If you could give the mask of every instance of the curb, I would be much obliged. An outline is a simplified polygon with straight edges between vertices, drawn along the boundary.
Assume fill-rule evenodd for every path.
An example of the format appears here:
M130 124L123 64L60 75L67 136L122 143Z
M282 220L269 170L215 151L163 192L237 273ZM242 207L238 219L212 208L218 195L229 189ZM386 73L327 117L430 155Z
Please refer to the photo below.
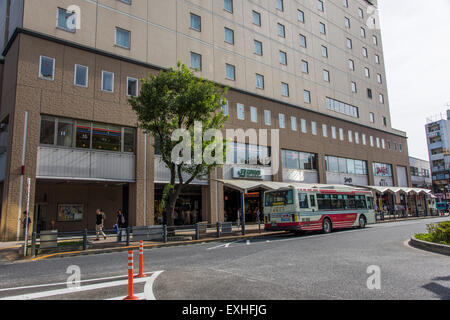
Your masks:
M440 218L447 218L450 216L427 216L425 217L419 217L403 218L393 219L376 221L376 224L388 223L393 222L409 221L422 220Z
M412 236L409 242L409 245L415 248L427 251L444 255L449 256L450 256L450 246L446 245L439 244L421 240L415 238L415 236Z
M242 239L246 239L257 238L272 235L285 234L285 231L280 231L276 232L260 233L253 235L246 235L226 237L216 238L212 238L196 240L175 242L169 243L161 243L144 245L144 248L148 249L170 247L214 242L225 242L231 240ZM31 259L31 261L36 261L64 256L65 257L72 257L76 256L98 254L109 253L122 252L127 251L131 249L139 249L139 244L121 247L100 249L95 249L82 251L62 252L55 253Z

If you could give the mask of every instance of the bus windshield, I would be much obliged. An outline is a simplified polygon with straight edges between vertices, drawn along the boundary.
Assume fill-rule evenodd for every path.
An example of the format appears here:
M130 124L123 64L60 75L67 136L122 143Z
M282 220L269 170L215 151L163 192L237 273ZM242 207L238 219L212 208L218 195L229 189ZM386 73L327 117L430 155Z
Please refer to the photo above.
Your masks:
M293 194L293 190L286 190L282 191L268 192L265 195L265 206L267 207L280 206L291 205L294 203Z

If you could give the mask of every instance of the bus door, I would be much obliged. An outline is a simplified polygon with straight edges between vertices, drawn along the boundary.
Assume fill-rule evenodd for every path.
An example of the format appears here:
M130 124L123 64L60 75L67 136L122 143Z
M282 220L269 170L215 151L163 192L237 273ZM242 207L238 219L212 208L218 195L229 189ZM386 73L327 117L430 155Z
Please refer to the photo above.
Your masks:
M310 207L312 212L317 212L318 210L318 206L316 196L315 194L311 194L309 195Z

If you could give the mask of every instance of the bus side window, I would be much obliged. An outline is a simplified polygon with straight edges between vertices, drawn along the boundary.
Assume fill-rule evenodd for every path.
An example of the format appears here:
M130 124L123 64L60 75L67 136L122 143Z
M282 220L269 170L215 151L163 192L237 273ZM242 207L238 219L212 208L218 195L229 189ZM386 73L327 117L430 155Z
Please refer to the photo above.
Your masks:
M310 195L310 203L311 207L316 207L316 202L315 197L314 195Z
M300 208L309 208L307 194L301 193L298 194L299 198L299 204Z

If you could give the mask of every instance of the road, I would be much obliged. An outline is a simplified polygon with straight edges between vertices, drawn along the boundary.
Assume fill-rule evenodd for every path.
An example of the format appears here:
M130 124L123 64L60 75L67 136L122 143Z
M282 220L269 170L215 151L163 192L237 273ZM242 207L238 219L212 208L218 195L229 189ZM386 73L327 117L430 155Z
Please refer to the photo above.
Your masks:
M145 272L152 277L148 285L150 295L144 296L145 279L135 284L135 292L142 298L165 300L177 299L188 300L207 299L237 300L246 299L265 300L272 299L450 299L450 258L408 247L406 242L412 234L426 231L426 224L444 220L438 218L430 220L405 221L372 225L363 230L355 229L335 232L330 234L283 235L227 243L219 242L144 250ZM31 262L0 264L0 299L30 299L81 300L120 299L126 296L127 252L59 258ZM81 271L81 290L67 289L66 281L69 276L66 272L69 266L78 266ZM380 270L381 289L367 289L368 266L378 266Z

